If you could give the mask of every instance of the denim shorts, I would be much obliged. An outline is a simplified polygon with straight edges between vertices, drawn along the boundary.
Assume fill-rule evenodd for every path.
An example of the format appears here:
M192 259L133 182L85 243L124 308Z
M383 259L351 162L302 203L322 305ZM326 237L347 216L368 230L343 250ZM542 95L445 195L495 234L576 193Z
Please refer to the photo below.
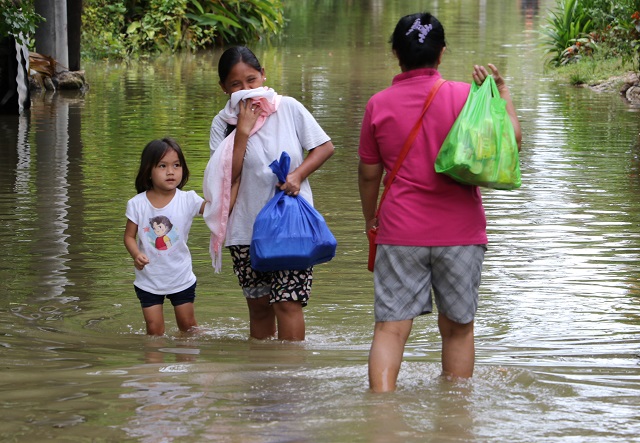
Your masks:
M432 289L438 311L454 322L461 324L466 324L474 320L478 304L478 294L486 245L453 246L443 247L423 247L384 245L378 245L374 274L375 302L374 309L376 322L397 321L412 319L420 315L431 313L433 309L432 302Z
M229 246L233 264L233 268L246 298L258 298L269 296L270 303L286 301L299 301L303 307L307 305L310 295L313 276L313 267L302 270L288 270L268 272L255 271L251 266L250 253L250 246Z
M170 300L174 307L187 303L193 303L195 299L196 282L191 287L179 292L171 294L155 294L142 290L134 285L135 291L137 296L140 301L142 308L150 307L156 305L163 305L165 297Z

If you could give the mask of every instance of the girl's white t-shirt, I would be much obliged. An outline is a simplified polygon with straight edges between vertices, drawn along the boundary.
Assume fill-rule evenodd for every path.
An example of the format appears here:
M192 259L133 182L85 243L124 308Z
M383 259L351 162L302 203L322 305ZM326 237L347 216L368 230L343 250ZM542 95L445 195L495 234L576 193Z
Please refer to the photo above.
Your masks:
M279 160L282 152L286 151L291 159L289 172L295 170L304 160L303 149L308 151L329 141L329 137L306 108L292 97L283 96L277 111L269 116L262 127L249 138L245 155L238 195L228 222L225 245L250 245L254 222L258 213L275 194L278 179L268 166L275 160ZM213 119L210 135L210 143L211 155L225 138L227 123L218 115ZM313 198L309 182L305 179L301 184L300 195L313 205Z
M175 195L169 204L162 208L155 208L148 199L145 192L138 194L127 202L126 217L138 226L137 238L138 248L149 258L149 263L141 270L136 269L134 285L143 290L154 294L165 295L176 293L188 288L196 282L196 277L192 270L192 264L190 252L187 246L187 242L193 218L198 215L204 200L193 191L184 191L177 189Z

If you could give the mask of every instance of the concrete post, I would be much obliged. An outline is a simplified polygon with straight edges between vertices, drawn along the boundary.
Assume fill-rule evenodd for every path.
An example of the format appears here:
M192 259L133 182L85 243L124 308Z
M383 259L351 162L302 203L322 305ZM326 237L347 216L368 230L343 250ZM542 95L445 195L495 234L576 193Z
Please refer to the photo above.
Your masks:
M47 21L39 23L35 36L36 42L36 52L53 57L65 69L69 69L69 61L67 27L67 0L34 0L35 11L44 17Z

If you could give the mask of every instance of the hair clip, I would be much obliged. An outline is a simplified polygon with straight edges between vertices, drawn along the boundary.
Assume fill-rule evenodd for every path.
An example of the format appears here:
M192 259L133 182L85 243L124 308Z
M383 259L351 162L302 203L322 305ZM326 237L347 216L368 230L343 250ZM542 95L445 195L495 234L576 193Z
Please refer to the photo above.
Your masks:
M419 39L418 39L420 43L424 43L424 41L429 32L432 30L433 27L430 23L426 26L422 26L420 18L417 18L405 35L409 35L415 30L419 31Z

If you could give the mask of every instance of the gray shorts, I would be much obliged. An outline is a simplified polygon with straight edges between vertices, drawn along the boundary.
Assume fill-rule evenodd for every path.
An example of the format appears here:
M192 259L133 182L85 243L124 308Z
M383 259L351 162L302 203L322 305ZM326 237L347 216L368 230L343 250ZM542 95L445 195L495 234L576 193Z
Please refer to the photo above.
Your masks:
M445 247L423 247L384 245L378 245L374 271L375 301L375 322L408 320L433 311L432 300L432 288L438 312L457 323L466 324L473 321L478 305L478 291L486 245L453 246Z

